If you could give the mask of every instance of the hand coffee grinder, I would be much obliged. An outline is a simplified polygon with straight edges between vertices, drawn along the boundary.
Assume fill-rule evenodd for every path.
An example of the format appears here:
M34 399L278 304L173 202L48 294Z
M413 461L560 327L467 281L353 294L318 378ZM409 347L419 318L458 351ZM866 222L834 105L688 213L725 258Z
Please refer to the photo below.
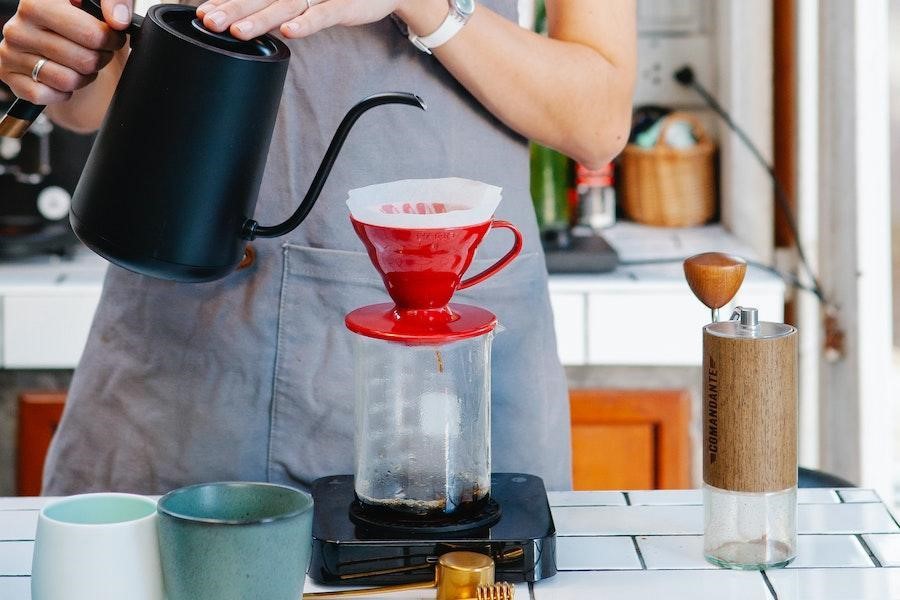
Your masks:
M786 324L760 321L755 308L736 307L729 321L718 321L718 310L734 297L744 278L746 263L739 258L719 253L707 253L688 258L683 265L691 291L713 312L713 322L703 328L703 440L704 554L708 562L724 568L759 570L785 566L795 558L797 546L797 486L798 330Z
M422 204L385 204L375 213L351 210L351 222L395 303L368 305L348 313L345 322L355 342L356 441L355 474L324 477L313 483L315 506L310 577L323 584L385 585L434 580L437 558L450 551L463 550L489 555L496 563L496 578L512 582L535 581L555 575L555 530L543 481L536 476L518 473L491 473L490 354L497 318L485 308L449 302L455 290L473 286L501 270L517 256L522 246L521 234L512 224L487 217L451 226L416 226L426 221L433 225L466 218L462 211ZM485 271L462 281L479 244L491 228L506 228L515 235L513 249ZM446 219L422 220L407 212L411 210L460 212ZM452 186L462 180L435 180ZM383 215L400 214L399 220Z

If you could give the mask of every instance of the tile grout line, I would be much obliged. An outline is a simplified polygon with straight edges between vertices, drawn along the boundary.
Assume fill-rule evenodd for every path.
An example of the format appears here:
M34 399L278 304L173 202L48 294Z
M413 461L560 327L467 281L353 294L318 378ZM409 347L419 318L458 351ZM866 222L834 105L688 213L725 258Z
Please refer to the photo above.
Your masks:
M883 566L880 560L879 560L863 537L863 534L857 534L854 536L858 541L862 547L876 567L881 568Z
M641 566L641 570L647 570L646 562L642 554L639 546L637 542L636 536L630 536L632 543L633 541L634 548L636 552Z
M0 540L0 543L10 543L17 542L15 543L28 542L35 542L34 538L24 539L25 538L21 539L15 538L13 539L4 539Z
M778 600L778 596L775 590L773 585L769 579L765 570L761 570L760 572L768 589L774 600Z
M630 537L634 536L645 537L703 537L703 532L697 532L687 533L674 532L666 533L638 532L627 533L627 532L603 533L580 533L576 534L568 533L557 534L557 538L591 538ZM798 533L800 537L813 536L828 536L832 537L866 535L883 535L900 536L900 533L893 531L847 531L825 532L806 532ZM34 541L32 540L7 540L10 541Z

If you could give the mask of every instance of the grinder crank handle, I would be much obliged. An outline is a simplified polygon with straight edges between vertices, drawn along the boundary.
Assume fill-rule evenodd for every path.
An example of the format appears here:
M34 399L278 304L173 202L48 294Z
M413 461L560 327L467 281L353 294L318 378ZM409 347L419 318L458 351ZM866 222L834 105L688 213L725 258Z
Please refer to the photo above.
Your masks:
M11 138L22 138L33 123L40 115L46 107L42 105L38 105L22 99L18 97L7 110L5 115L0 120L0 137ZM82 0L80 9L101 21L105 22L99 0ZM133 34L140 28L143 18L138 15L133 15L131 26L124 33Z
M718 321L719 309L732 300L737 293L746 274L747 264L742 258L724 253L710 252L692 256L684 261L684 273L690 288L698 299L712 311L712 322Z

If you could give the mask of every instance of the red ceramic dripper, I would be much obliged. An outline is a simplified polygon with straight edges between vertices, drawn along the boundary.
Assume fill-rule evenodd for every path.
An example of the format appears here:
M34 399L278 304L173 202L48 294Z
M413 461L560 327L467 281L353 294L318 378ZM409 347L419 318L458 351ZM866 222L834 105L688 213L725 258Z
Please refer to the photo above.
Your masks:
M469 288L496 274L505 267L521 252L523 241L520 231L511 223L501 220L491 220L467 226L444 228L397 228L364 223L351 217L352 224L394 302L388 314L383 314L382 305L367 307L348 316L347 324L354 332L388 338L382 330L388 322L395 331L403 331L397 338L414 337L418 331L424 338L435 337L435 327L459 321L462 305L452 306L449 302L456 291ZM491 228L507 228L514 234L513 246L504 256L482 272L463 281L462 277L471 264L478 246ZM476 307L464 307L479 312L476 320L486 322L480 329L491 330L496 321L492 314ZM445 339L468 337L460 332L452 333L448 332Z

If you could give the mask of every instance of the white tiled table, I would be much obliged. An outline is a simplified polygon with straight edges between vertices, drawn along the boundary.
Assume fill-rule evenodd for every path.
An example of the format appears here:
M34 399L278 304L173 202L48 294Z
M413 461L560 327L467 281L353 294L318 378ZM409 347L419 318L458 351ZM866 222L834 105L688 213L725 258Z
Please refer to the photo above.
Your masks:
M707 564L702 557L702 509L700 491L580 492L550 493L550 499L558 531L557 576L530 586L518 585L516 597L525 600L592 600L596 598L670 600L881 600L900 599L900 526L874 492L854 489L799 490L800 537L798 559L786 569L757 572L726 571ZM24 600L30 598L30 566L38 510L48 499L22 498L0 498L0 600ZM381 598L434 598L422 591L388 595ZM309 582L307 592L325 589Z

